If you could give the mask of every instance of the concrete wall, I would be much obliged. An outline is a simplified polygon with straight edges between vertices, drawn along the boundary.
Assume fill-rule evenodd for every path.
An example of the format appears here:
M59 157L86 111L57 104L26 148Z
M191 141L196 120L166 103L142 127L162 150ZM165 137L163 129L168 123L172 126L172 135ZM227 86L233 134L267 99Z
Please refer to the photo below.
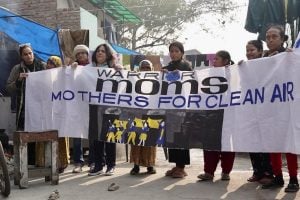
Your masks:
M80 25L82 29L86 29L89 30L89 46L90 50L94 50L100 44L106 43L105 42L105 40L99 37L98 38L97 32L98 34L98 20L96 16L86 10L82 8L80 8L81 17L80 18Z

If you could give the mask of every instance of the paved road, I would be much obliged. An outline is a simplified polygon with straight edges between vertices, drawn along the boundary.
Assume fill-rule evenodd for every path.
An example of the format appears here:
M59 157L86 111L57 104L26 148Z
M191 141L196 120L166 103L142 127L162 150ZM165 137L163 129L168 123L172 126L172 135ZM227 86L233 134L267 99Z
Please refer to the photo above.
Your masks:
M116 200L154 200L158 199L163 200L167 199L178 200L185 199L196 200L213 200L217 199L250 200L265 199L269 200L278 199L300 199L300 192L292 194L288 194L284 193L284 188L275 190L262 190L259 184L255 183L249 183L245 180L252 174L251 167L247 154L239 154L236 158L233 171L231 175L231 180L228 182L220 180L220 167L218 167L214 182L198 182L197 175L203 171L203 165L202 150L196 149L191 151L192 164L185 169L189 175L183 179L176 179L164 176L165 171L172 167L173 165L164 160L163 150L158 149L157 168L157 174L153 175L142 174L137 176L128 175L132 165L122 161L118 163L115 175L110 177L106 176L101 176L91 177L87 176L87 167L84 168L84 172L80 174L71 174L72 166L68 167L66 171L60 177L60 184L56 186L52 186L40 179L31 180L28 189L21 190L16 186L12 186L11 196L6 199L13 200L21 200L25 199L36 200L47 200L52 191L58 190L60 195L60 200L75 200L79 199L88 200L97 200L101 199ZM115 183L120 186L119 190L111 192L106 190L111 183ZM288 179L288 175L285 171L284 178L287 185Z

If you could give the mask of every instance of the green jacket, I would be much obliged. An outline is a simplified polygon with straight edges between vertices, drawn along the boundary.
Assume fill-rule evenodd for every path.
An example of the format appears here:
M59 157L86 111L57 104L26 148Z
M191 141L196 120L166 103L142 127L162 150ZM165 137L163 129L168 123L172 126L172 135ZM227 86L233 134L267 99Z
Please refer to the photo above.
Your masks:
M10 95L16 95L17 110L16 123L17 130L23 130L24 128L24 120L25 112L24 114L25 102L25 94L26 80L24 79L21 81L18 80L20 73L27 73L31 72L40 71L46 69L46 63L39 61L35 59L34 62L34 66L32 70L31 70L25 66L24 62L21 62L21 63L14 66L11 71L9 77L7 81L6 88Z

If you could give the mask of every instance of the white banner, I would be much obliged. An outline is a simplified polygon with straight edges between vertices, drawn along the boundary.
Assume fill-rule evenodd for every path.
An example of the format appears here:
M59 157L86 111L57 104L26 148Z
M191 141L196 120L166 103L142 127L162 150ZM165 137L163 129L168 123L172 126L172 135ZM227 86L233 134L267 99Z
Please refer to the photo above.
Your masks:
M139 109L158 109L190 111L205 110L215 110L224 109L221 150L228 151L261 152L287 152L300 153L300 120L299 116L300 106L299 96L300 52L295 52L278 54L270 58L265 58L248 61L239 66L234 65L226 68L210 68L188 72L172 72L168 73L156 72L143 72L115 71L111 69L103 69L92 67L84 67L80 66L75 69L68 67L30 73L26 83L26 91L25 130L32 131L51 129L58 129L60 136L80 137L87 138L89 115L89 104L95 104L116 107L123 107Z

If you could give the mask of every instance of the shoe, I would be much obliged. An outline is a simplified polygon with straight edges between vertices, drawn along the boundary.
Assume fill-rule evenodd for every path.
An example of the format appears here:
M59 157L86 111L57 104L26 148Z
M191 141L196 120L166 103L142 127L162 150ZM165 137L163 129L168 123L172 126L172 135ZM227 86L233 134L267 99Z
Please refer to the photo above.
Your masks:
M91 170L88 174L88 176L95 176L99 175L104 174L103 170L94 168L92 172Z
M248 182L257 182L261 180L262 178L255 175L252 176L247 179Z
M224 181L229 181L230 179L230 175L226 173L222 173L221 176L221 180Z
M284 186L284 181L282 176L275 176L275 177L270 183L264 184L262 185L262 189L272 189L279 188Z
M94 171L95 167L95 163L91 163L89 167L90 167L89 172L90 172Z
M213 180L214 176L214 175L208 173L204 173L199 175L198 174L197 178L203 180L201 181Z
M106 176L110 176L114 175L114 167L110 167L109 169L108 167L105 173Z
M108 187L108 191L115 191L119 189L119 186L117 184L113 183Z
M177 170L176 171L172 173L172 177L175 178L185 178L183 177L187 176L187 174L184 170L183 168L177 168Z
M73 173L81 173L82 171L83 164L78 163L76 164L75 165L75 166L72 172Z
M130 173L131 175L135 175L139 174L140 169L139 166L135 165L131 170Z
M178 168L177 167L173 167L172 169L167 171L165 174L165 176L172 176L174 172L178 170Z
M58 173L60 174L64 172L64 171L68 166L69 165L64 165L66 166L60 167L58 169Z
M147 174L156 174L156 169L153 167L147 167Z
M286 187L284 191L287 193L297 192L299 189L299 184L294 183L293 185L293 183L289 183L287 187Z
M59 175L60 174L64 173L65 168L59 168L58 171Z

